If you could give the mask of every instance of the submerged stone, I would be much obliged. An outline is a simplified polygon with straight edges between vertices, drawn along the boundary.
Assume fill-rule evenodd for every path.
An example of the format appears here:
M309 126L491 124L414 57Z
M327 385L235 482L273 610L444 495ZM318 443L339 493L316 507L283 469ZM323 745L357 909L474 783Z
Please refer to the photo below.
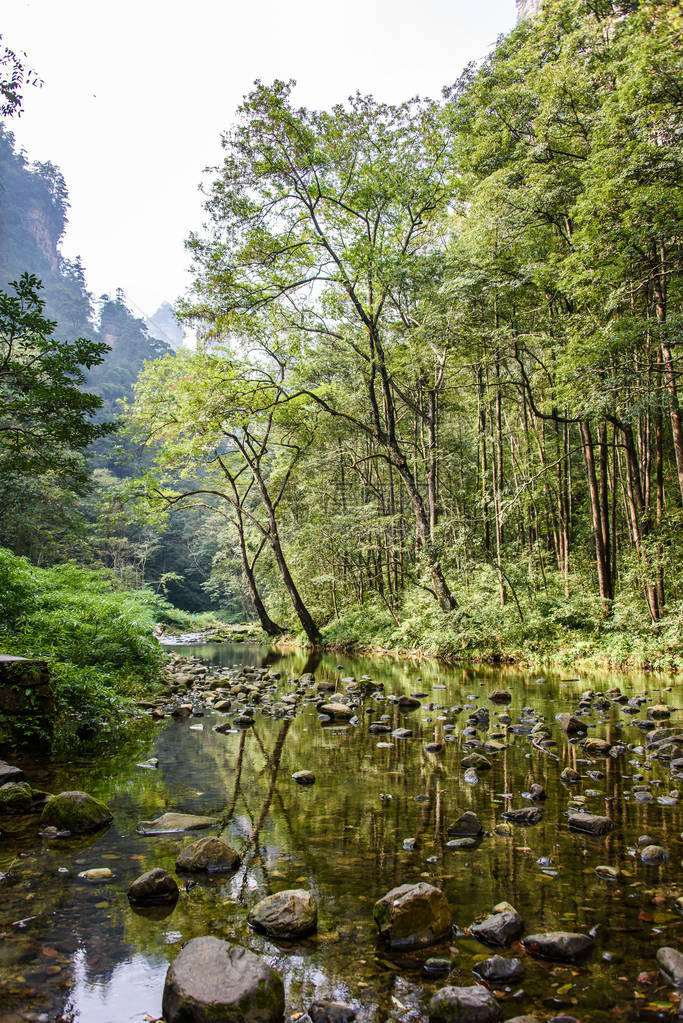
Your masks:
M556 719L566 733L571 734L585 733L587 729L586 723L576 716L569 713L561 713L556 715Z
M305 786L313 785L315 782L315 774L309 770L300 770L293 773L291 777L293 781L300 785Z
M276 938L291 939L303 937L314 932L317 928L317 904L311 893L302 889L292 889L276 893L263 899L252 908L247 917L248 922L257 930Z
M162 1011L166 1023L281 1023L284 1013L284 987L281 977L264 961L245 948L209 936L191 939L168 968L163 994Z
M598 815L586 813L572 813L568 820L568 826L571 830L593 835L598 836L602 836L607 834L613 830L614 825L610 818Z
M136 830L143 835L157 835L179 833L188 831L205 829L217 825L219 822L217 818L178 813L168 812L151 821L141 821L138 825Z
M166 871L162 868L155 868L144 873L132 882L128 890L128 897L131 904L150 905L175 902L178 898L179 892L175 879Z
M502 956L494 956L476 964L473 968L475 975L490 983L497 984L504 984L521 979L525 974L524 966L518 958L506 958Z
M664 848L658 845L651 844L645 846L641 852L641 861L645 864L658 866L666 863L669 859L669 854Z
M542 819L543 811L541 807L528 807L524 808L507 810L502 813L502 818L514 824L525 825L532 825L537 823Z
M437 992L431 999L428 1010L430 1023L496 1023L502 1016L501 1008L489 990L481 984L465 987L446 987Z
M677 988L683 988L683 954L679 951L671 947L663 947L657 950L656 958L661 971L665 978Z
M545 932L526 936L523 940L524 947L532 954L547 959L570 962L581 959L592 950L594 943L592 938L585 934L559 931L557 932Z
M114 875L110 868L93 868L83 871L78 874L78 878L91 882L100 882L112 879Z
M465 811L455 823L447 827L447 835L454 837L477 837L483 834L483 827L476 814L471 811Z
M176 870L183 872L203 872L207 873L222 872L230 872L237 869L241 861L240 856L235 849L222 839L216 836L206 836L188 845L181 851L176 860Z
M406 884L395 887L375 903L373 915L381 936L393 950L425 947L438 941L451 931L451 914L445 896L441 890L425 882Z
M347 1004L331 1001L316 1000L309 1006L308 1015L313 1023L351 1023L355 1019L357 1014L355 1009Z
M500 912L497 912L478 923L471 925L470 932L474 937L486 944L505 946L518 939L524 929L524 923L521 916L512 906Z

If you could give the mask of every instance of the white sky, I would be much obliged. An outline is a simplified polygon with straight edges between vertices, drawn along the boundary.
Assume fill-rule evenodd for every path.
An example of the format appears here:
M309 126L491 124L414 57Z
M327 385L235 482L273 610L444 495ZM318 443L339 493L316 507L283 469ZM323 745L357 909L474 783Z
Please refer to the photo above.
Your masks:
M442 86L455 80L467 62L481 59L515 20L515 0L348 0L332 3L321 0L120 0L114 5L95 0L7 0L0 25L4 45L27 53L29 66L44 80L43 88L25 91L23 115L8 124L30 159L50 160L63 170L71 200L70 222L62 249L68 257L82 256L90 288L96 296L122 287L136 310L150 316L163 299L173 302L189 284L184 238L204 219L198 188L205 168L220 159L219 137L254 80L297 79L296 102L324 108L358 90L393 103L417 94L438 96Z

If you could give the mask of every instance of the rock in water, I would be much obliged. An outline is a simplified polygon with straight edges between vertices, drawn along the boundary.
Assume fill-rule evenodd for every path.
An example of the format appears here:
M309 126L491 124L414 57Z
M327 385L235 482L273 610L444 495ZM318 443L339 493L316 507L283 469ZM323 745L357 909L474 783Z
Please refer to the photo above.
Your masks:
M415 697L408 695L401 695L397 701L398 705L401 710L413 710L419 708L421 705L420 700Z
M586 723L577 717L568 713L561 713L556 715L556 719L567 734L572 734L585 733L587 729Z
M284 987L281 977L262 960L247 949L212 937L200 937L189 941L168 969L163 993L162 1012L167 1023L281 1023L284 1013Z
M566 932L545 932L526 936L523 940L523 945L530 953L547 959L571 962L582 958L593 949L593 939L586 934Z
M319 709L321 713L334 719L345 720L349 720L354 716L355 712L352 708L344 704L338 703L329 703L321 705Z
M479 837L483 832L483 826L473 811L467 811L452 825L448 826L447 833L449 836L462 837Z
M314 932L317 928L317 905L311 893L301 888L283 891L267 897L256 904L248 914L247 920L255 929L275 938L293 939L303 937Z
M513 809L509 810L502 813L503 819L509 821L514 824L525 825L532 825L537 823L542 819L543 811L541 807L525 807L527 808Z
M658 866L666 863L669 859L669 853L662 847L657 845L651 844L644 847L641 852L641 861L647 865L654 865Z
M83 871L78 874L78 878L91 882L98 882L110 880L114 877L113 873L110 868L103 867L105 868L93 868Z
M356 1010L352 1007L343 1003L328 1001L314 1001L308 1009L308 1015L313 1023L351 1023L356 1017Z
M21 814L29 812L33 804L33 795L30 785L24 781L7 781L0 789L0 814Z
M237 869L241 861L240 855L228 843L216 836L207 836L196 841L187 846L181 851L176 860L176 870L182 872L229 872Z
M180 894L175 880L168 872L161 868L155 868L144 873L131 883L127 893L130 903L137 905L151 905L175 902Z
M25 781L25 777L24 773L20 768L10 765L6 761L0 761L0 787L10 782L18 782Z
M683 988L683 954L679 951L670 947L663 947L657 950L656 958L661 971L665 978L677 988Z
M42 826L54 826L60 831L72 834L86 834L108 825L114 818L106 806L85 792L79 791L66 791L58 794L49 799L44 808L40 819Z
M517 958L507 958L500 956L493 956L474 965L473 972L482 979L493 984L505 984L523 978L525 973L523 963Z
M473 753L462 758L460 762L460 768L466 770L472 768L477 771L490 770L492 766L490 761L486 757L481 754Z
M479 923L470 926L470 933L479 940L486 944L505 946L516 940L521 934L525 925L520 914L511 907L505 911L495 913Z
M315 774L309 770L300 770L293 773L291 777L294 781L300 785L305 786L313 785L315 782Z
M571 830L593 835L598 836L602 836L607 834L613 830L613 822L607 817L586 813L575 813L570 815L568 822L568 826Z
M596 737L592 737L583 741L582 744L584 751L595 756L600 756L607 757L612 749L612 745L606 741Z
M488 989L481 984L467 987L446 987L437 992L432 998L429 1004L429 1023L496 1023L502 1015L500 1006Z
M395 887L374 904L373 915L381 937L394 949L405 949L425 947L438 941L451 931L451 914L445 896L441 890L425 882L406 884Z
M171 834L194 830L199 830L211 827L219 823L217 818L170 812L150 821L141 821L138 825L136 830L142 835Z

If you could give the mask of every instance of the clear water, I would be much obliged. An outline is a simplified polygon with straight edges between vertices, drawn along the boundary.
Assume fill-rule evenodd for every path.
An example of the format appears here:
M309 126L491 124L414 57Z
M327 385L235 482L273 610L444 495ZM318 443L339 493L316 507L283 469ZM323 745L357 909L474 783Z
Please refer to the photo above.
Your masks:
M589 763L581 750L567 743L554 719L558 712L575 709L580 692L618 685L628 697L643 692L680 710L683 698L674 681L646 676L586 676L571 682L551 674L539 685L533 673L451 668L432 663L296 654L281 656L256 647L208 645L182 651L217 663L268 664L289 676L313 670L317 679L367 675L384 683L385 694L425 692L421 708L409 715L367 697L357 726L321 726L314 705L304 705L291 722L256 715L255 727L230 735L211 730L220 715L163 721L136 741L93 762L22 764L31 783L48 790L83 789L108 803L116 819L107 831L74 840L39 839L36 816L0 819L0 955L0 1023L37 1020L121 1023L159 1018L166 966L188 939L207 934L240 942L264 957L285 977L288 1019L305 1010L314 997L351 1002L361 1022L426 1020L428 999L441 985L475 983L472 965L494 953L460 931L502 899L514 903L530 932L554 929L595 932L597 948L581 966L557 965L523 956L527 975L521 983L498 991L505 1018L533 1012L543 1020L566 1014L587 1021L667 1018L677 1011L671 987L658 976L654 955L661 945L680 947L683 923L673 904L681 894L682 804L660 805L656 799L678 786L666 764L637 753ZM224 835L244 856L236 875L190 884L173 909L132 910L126 897L127 886L143 871L159 865L173 871L178 850L198 836L141 837L136 824L170 810L230 816ZM457 929L450 940L420 952L396 955L378 944L372 903L396 884L426 880L445 890ZM319 933L295 944L277 943L248 929L247 910L264 895L289 887L310 888L319 903ZM458 762L465 751L461 734L470 704L490 706L490 733L501 733L507 745L476 785L466 784ZM505 808L531 805L522 795L535 780L548 789L542 823L504 835L493 832ZM574 795L586 795L586 808L614 819L615 831L599 840L572 834L566 828L566 808ZM532 748L528 737L507 731L495 715L509 712L513 724L528 716L527 707L550 723L559 761ZM589 714L590 734L642 744L644 735L617 703L606 712ZM446 829L465 809L475 810L489 835L474 849L448 848ZM647 834L671 853L664 867L648 868L639 861L638 837ZM414 731L411 739L369 734L368 723L384 713ZM433 955L452 956L453 971L448 979L428 979L423 962ZM630 794L636 773L652 784L653 804L637 803ZM115 879L98 885L78 880L80 870L110 866ZM594 871L600 863L620 868L625 874L619 884L599 880ZM581 769L582 783L569 789L558 778L566 764ZM507 708L490 704L487 693L503 686L514 694ZM316 784L306 789L291 781L292 772L305 768L315 772ZM441 755L426 753L424 743L450 736ZM161 761L156 772L135 766L152 755ZM416 839L414 852L403 848L406 838Z

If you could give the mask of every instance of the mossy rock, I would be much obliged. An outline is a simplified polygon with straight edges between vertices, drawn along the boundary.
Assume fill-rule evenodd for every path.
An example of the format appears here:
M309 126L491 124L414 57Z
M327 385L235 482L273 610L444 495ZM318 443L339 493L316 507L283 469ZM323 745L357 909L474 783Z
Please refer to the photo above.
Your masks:
M26 782L10 782L0 788L0 814L19 814L29 812L32 807L34 799L30 785Z
M86 834L108 825L114 819L108 807L85 792L79 791L66 791L53 796L46 804L41 815L41 823L45 826L54 826L60 831L72 834Z

